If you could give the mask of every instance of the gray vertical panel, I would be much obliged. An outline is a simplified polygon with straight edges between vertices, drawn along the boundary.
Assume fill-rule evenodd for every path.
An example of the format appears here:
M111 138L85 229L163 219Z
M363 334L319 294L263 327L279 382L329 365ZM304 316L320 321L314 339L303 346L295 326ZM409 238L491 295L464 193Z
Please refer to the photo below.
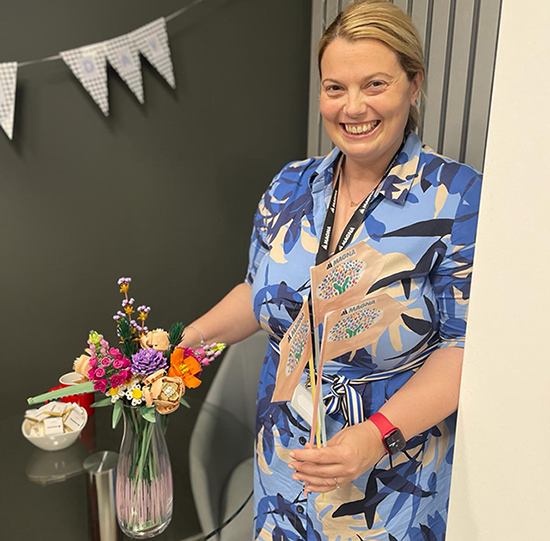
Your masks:
M471 102L465 158L466 163L470 164L480 170L483 169L492 86L501 0L482 0L481 5L477 49L471 98Z
M394 0L394 2L393 3L401 9L406 13L407 13L407 4L408 4L407 0Z
M433 148L437 148L439 132L441 107L445 66L445 56L447 44L447 34L449 18L450 4L450 0L434 0L432 31L430 38L429 61L426 87L426 94L423 130L423 141Z
M353 0L343 0L342 3L342 8L344 8L348 6L348 5L352 3Z
M324 5L323 0L312 0L311 52L310 73L308 125L308 146L307 148L308 156L314 156L319 154L320 136L320 127L321 121L319 113L319 108L318 99L320 92L320 85L317 64L317 52L318 44L322 34L322 25Z
M420 35L421 43L424 44L426 36L426 28L428 13L428 0L415 0L414 4L411 18Z
M429 70L429 63L431 48L431 43L433 31L433 27L434 5L435 0L428 0L426 25L424 41L423 45L424 49L424 58L426 70Z
M473 82L473 77L475 66L475 60L477 44L477 40L479 31L479 17L481 4L481 0L474 0L474 5L473 16L470 40L470 46L467 77L466 94L466 98L463 115L463 121L461 131L461 140L459 161L464 162L466 150L467 138L467 134L469 127L469 120L471 104L471 97Z
M451 59L450 66L449 87L447 91L447 107L444 128L445 129L443 147L439 150L445 155L458 160L460 156L460 151L462 128L466 98L467 75L468 71L471 32L474 8L474 0L458 0L456 7Z
M440 120L438 139L437 151L441 153L443 149L445 133L447 111L448 105L448 93L450 81L450 71L452 59L453 39L456 14L456 8L457 0L451 0L450 5L449 18L447 32L447 41L445 55L445 61L443 85L443 92L441 97Z
M429 0L415 0L411 17L413 22L418 30L423 48L424 49L426 41L426 34L428 18L428 14ZM420 107L421 117L418 132L422 139L423 125L422 113L424 106L423 100L425 99L421 95L420 100Z
M326 12L325 29L332 22L339 12L339 0L326 0Z
M330 25L339 12L338 7L338 0L326 0L325 23L325 27L323 30ZM319 153L323 155L329 152L334 147L332 140L331 140L323 127L320 133L320 142Z

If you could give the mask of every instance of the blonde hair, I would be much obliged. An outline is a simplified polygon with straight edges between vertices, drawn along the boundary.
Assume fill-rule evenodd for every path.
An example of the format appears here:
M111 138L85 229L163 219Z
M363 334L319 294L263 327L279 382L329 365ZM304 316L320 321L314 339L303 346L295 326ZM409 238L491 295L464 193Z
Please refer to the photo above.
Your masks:
M420 72L424 74L425 70L423 52L420 38L417 30L411 20L400 8L385 0L365 0L351 3L340 13L325 31L319 43L318 56L319 73L321 73L321 61L328 45L337 38L341 38L352 41L368 38L377 39L392 49L397 55L401 65L410 81ZM419 121L419 112L417 106L411 106L405 132L413 131L417 128Z

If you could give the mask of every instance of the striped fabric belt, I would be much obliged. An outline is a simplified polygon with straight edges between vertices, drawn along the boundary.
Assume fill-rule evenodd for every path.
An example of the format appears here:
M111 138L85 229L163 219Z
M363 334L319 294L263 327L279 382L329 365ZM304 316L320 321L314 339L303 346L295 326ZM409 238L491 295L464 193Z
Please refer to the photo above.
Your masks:
M279 342L275 341L275 339L270 335L268 340L269 344L276 353L280 355L280 346Z
M351 426L365 421L362 397L355 387L371 382L387 379L405 371L417 369L424 364L427 357L426 352L420 357L408 362L403 365L387 371L374 373L369 375L358 378L350 379L342 375L327 375L323 374L322 378L323 382L331 385L329 394L325 395L323 399L326 405L326 412L328 415L341 412L345 420L345 426ZM269 342L276 353L280 353L279 345L270 337Z
M330 390L329 394L323 397L326 405L326 413L329 415L339 412L341 412L345 420L345 426L350 426L361 423L365 420L362 396L355 388L370 382L387 379L397 374L410 370L418 369L425 362L426 358L424 355L421 359L416 359L394 369L382 372L375 373L362 377L354 379L350 379L342 375L322 375L323 383L327 383L331 384Z

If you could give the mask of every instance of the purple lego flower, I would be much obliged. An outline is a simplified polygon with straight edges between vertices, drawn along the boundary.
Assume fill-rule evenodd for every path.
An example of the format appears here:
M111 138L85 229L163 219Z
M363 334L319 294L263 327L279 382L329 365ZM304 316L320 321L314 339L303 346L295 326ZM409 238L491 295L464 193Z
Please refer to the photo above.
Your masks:
M145 376L147 376L161 369L166 370L168 367L166 360L162 352L151 349L143 349L132 356L132 365L131 369L133 374L139 374Z

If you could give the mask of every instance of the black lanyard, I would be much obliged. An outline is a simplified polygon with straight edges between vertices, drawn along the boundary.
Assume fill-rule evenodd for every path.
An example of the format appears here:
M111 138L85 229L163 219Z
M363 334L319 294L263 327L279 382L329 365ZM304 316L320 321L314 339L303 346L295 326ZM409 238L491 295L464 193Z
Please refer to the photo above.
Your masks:
M401 145L389 164L380 181L358 207L348 222L341 235L335 250L335 254L341 251L350 244L355 233L365 218L365 214L376 192L389 173L393 166L404 145L405 139ZM329 247L332 236L334 224L339 188L341 167L337 167L337 177L333 192L323 227L320 245L316 257L315 264L318 265L329 258Z

